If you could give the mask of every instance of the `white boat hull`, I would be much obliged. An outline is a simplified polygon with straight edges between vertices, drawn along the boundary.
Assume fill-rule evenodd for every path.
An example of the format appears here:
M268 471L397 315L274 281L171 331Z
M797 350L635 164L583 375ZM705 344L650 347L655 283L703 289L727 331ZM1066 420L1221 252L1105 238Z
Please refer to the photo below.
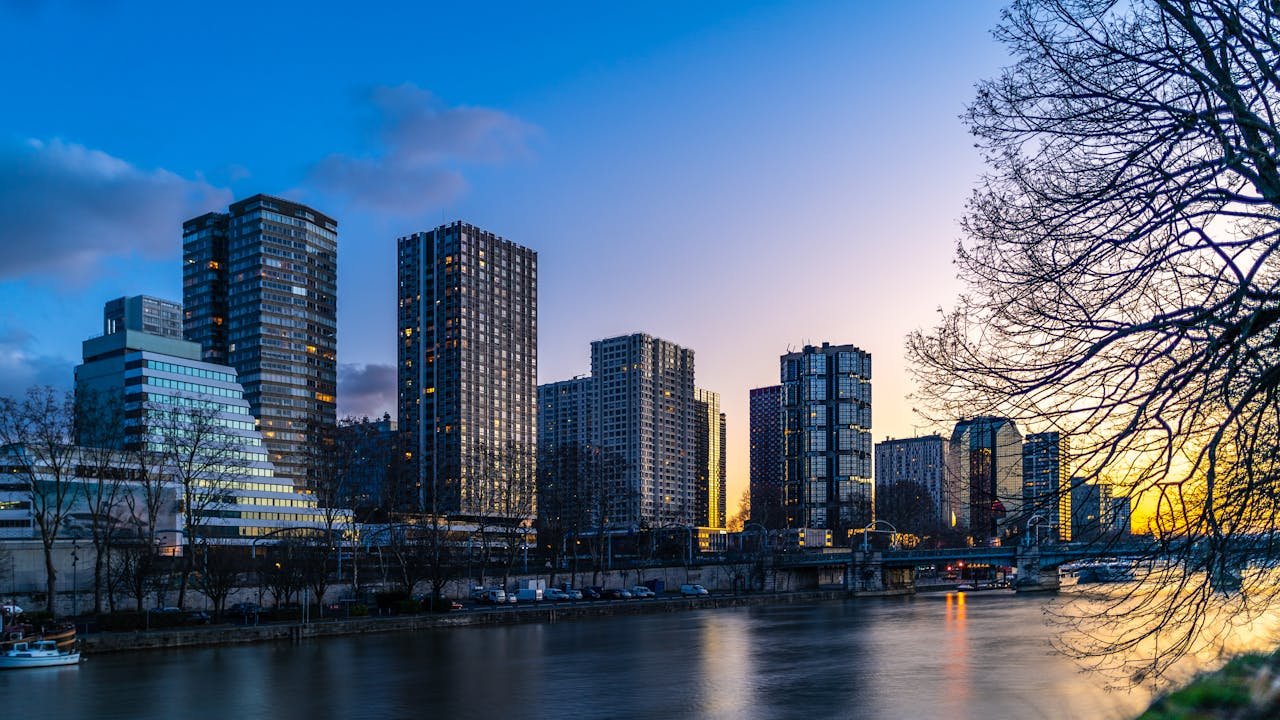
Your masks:
M80 658L80 652L67 653L54 656L40 655L31 656L15 655L0 655L0 670L45 667L67 666L79 664Z

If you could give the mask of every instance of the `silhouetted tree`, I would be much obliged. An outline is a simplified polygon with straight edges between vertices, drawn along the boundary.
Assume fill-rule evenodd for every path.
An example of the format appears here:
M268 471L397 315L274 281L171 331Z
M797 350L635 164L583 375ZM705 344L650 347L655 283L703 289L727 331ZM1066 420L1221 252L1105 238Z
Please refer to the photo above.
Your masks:
M998 78L983 82L965 117L990 168L970 201L957 263L968 288L934 330L913 334L907 343L923 395L936 419L991 412L1048 426L1070 435L1076 464L1089 476L1113 475L1120 491L1158 506L1151 523L1162 555L1175 557L1113 606L1126 612L1093 613L1084 640L1075 648L1082 656L1158 674L1199 642L1218 640L1230 622L1280 598L1273 575L1280 521L1280 243L1280 72L1280 12L1274 3L1219 0L1018 0L1005 13L996 34L1016 60ZM1245 537L1257 562L1243 567Z
M77 417L74 399L70 393L60 393L49 387L32 387L21 401L10 398L0 398L0 442L3 462L12 470L12 478L23 485L31 507L31 512L43 549L46 574L46 612L55 615L57 569L53 560L54 547L73 511L76 499L81 489L76 477L77 449L73 443Z

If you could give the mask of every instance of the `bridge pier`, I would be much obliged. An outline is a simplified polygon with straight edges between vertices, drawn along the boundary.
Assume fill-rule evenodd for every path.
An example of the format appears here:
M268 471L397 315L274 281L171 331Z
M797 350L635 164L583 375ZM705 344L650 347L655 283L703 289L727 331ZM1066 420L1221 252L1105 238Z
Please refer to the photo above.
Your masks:
M1060 588L1059 572L1056 566L1042 566L1040 548L1036 546L1024 546L1019 548L1016 557L1017 577L1015 589L1020 592L1054 592Z
M909 594L914 592L914 569L909 567L886 567L882 552L864 552L855 550L850 553L850 561L845 570L845 588L851 595L886 595Z

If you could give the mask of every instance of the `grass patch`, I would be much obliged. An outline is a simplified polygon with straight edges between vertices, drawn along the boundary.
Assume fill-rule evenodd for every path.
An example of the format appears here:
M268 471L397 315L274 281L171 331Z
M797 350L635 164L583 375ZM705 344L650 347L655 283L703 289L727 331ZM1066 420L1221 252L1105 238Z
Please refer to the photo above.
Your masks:
M1187 685L1158 699L1137 720L1210 720L1224 716L1232 711L1247 708L1253 701L1250 683L1258 671L1269 663L1277 660L1276 656L1252 654L1234 658L1218 671L1198 676Z

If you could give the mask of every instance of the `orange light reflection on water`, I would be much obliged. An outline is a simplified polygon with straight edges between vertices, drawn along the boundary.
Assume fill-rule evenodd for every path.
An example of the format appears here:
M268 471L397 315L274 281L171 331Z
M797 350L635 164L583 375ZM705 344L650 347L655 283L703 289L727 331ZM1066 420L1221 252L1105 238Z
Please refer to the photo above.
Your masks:
M941 699L944 704L957 708L964 708L969 705L973 680L971 676L970 639L968 632L966 597L963 592L947 594L945 600L945 611L943 631L944 639L943 697Z

